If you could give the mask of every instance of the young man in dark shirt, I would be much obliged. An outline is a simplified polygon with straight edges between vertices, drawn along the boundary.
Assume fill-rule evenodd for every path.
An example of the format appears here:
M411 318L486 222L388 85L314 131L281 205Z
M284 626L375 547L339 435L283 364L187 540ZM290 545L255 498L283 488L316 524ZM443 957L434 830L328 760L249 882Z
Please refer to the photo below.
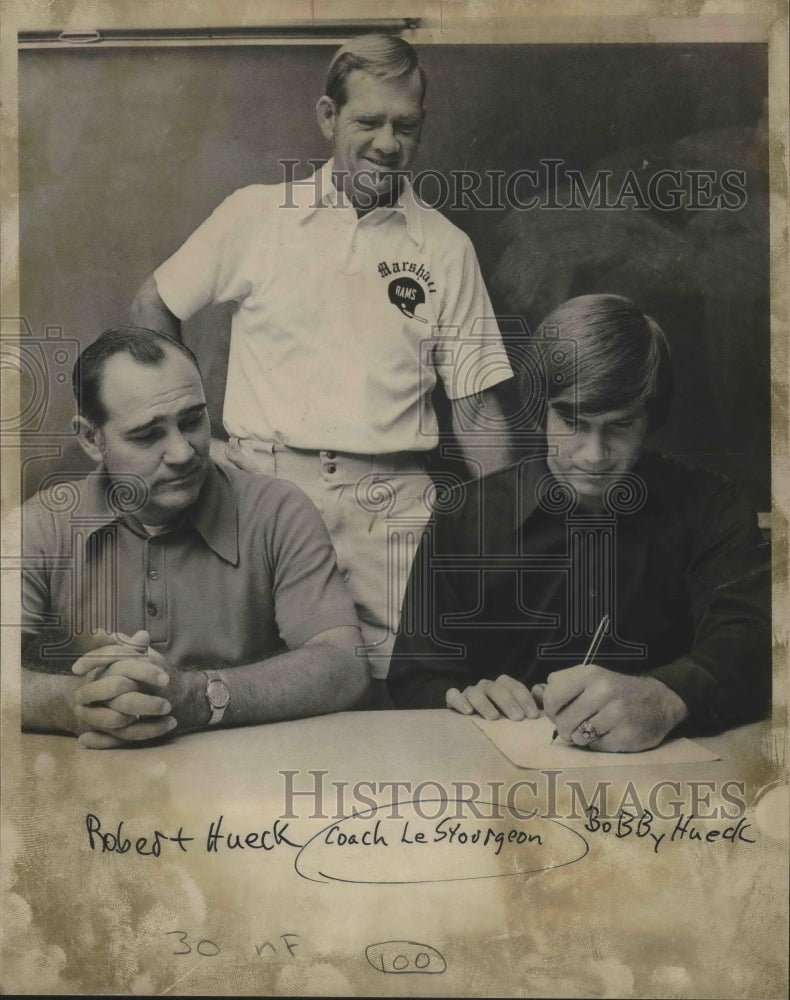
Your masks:
M663 330L625 298L591 294L567 301L545 319L538 333L545 391L540 445L518 463L475 483L457 487L433 518L414 563L387 685L397 707L449 707L465 714L522 719L543 711L554 721L561 739L601 751L636 751L652 747L682 725L684 732L702 732L758 717L770 702L769 554L749 505L730 481L644 450L645 437L666 417L672 390L671 362ZM592 663L586 655L595 631L606 615L610 623ZM534 371L521 375L525 401L534 391Z

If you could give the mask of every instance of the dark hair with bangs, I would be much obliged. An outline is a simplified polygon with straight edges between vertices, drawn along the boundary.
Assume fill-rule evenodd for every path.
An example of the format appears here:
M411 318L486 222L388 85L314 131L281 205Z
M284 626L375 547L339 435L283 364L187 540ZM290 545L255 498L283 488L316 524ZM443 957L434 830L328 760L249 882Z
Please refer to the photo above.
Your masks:
M607 294L593 294L576 297L566 301L544 318L537 332L544 367L545 407L558 404L565 409L588 415L645 406L651 431L657 428L666 420L673 391L672 365L667 340L661 327L626 298ZM529 373L522 371L519 376L522 395L527 391L534 391L534 379L525 378ZM575 349L567 350L556 341L571 341Z
M352 70L362 70L382 79L398 78L418 71L422 90L421 101L424 101L427 85L426 75L419 63L417 53L411 44L398 36L381 34L366 34L352 39L336 51L329 68L325 92L339 110L347 101L347 79Z
M109 358L120 353L127 353L141 365L156 366L163 362L168 348L177 350L189 358L200 373L196 356L184 344L161 332L139 327L124 326L106 330L90 345L81 352L72 370L72 388L77 404L78 412L96 427L101 427L108 420L108 414L101 395L101 379L104 366Z

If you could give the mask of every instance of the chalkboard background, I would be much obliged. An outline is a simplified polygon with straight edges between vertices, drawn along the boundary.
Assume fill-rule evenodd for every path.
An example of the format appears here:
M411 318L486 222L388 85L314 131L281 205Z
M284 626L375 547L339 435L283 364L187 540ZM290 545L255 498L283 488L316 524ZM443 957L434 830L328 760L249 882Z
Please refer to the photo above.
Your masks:
M753 44L585 45L490 46L425 45L419 51L429 77L428 117L415 170L513 170L536 167L540 158L559 158L592 180L596 169L634 170L643 178L662 168L746 171L746 202L736 211L445 210L473 239L496 310L532 325L567 296L603 290L631 296L665 327L676 358L678 393L672 416L657 442L666 451L736 477L763 511L770 506L770 419L767 151L764 108L767 91L767 47ZM236 187L282 180L281 157L306 161L329 155L313 116L334 44L34 50L20 52L20 297L28 340L50 376L45 401L34 406L37 434L23 456L23 493L28 496L52 470L81 471L88 468L73 440L61 436L74 409L67 384L55 378L52 358L58 336L71 356L109 326L127 321L129 305L140 282ZM202 362L214 428L220 435L230 308L208 309L185 325L185 338Z

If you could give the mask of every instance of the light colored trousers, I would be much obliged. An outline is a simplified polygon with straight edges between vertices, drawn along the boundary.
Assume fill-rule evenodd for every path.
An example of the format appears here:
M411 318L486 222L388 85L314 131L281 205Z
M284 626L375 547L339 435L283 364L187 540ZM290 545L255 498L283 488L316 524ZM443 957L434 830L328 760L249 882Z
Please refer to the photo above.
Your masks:
M343 575L356 606L372 677L385 678L400 617L402 600L415 552L432 510L434 491L432 480L421 464L419 456L411 453L378 456L354 455L340 452L295 450L275 443L231 437L226 452L227 461L247 467L251 460L261 473L294 482L310 497L324 520L336 552L339 570Z

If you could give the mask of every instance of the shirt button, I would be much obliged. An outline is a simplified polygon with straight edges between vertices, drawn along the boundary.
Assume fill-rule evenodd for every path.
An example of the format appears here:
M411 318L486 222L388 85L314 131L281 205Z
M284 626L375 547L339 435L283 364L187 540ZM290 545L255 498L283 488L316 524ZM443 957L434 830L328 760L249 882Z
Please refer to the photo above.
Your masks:
M151 580L157 580L159 577L159 572L155 570L150 570L148 575Z
M148 615L153 617L157 615L158 610L156 605L152 603L148 603L146 610Z
M326 472L331 474L335 472L336 470L336 465L331 463L326 466Z
M333 460L337 457L335 452L331 451L328 451L324 454L326 454L326 458L331 461L332 460Z

